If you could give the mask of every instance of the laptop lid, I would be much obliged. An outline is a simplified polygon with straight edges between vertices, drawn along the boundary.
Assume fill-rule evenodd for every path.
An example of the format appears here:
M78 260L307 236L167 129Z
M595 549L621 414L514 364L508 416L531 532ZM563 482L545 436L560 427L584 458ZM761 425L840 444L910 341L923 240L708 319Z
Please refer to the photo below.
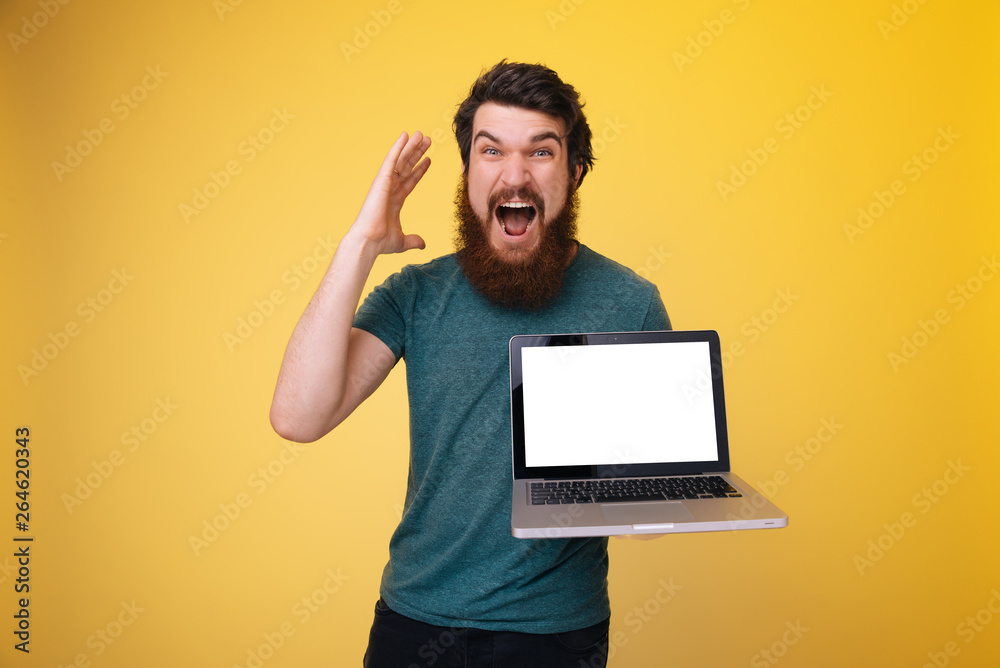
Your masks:
M510 344L513 478L601 478L682 475L730 471L730 462L719 335L713 330L513 336Z

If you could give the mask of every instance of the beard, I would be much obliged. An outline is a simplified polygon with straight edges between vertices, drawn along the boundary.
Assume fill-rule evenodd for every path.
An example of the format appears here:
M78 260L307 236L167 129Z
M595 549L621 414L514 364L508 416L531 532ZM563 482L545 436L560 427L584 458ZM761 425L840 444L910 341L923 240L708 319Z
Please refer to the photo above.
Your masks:
M560 294L565 271L576 248L577 218L579 199L575 188L571 185L562 208L552 220L544 219L544 207L538 194L525 189L516 191L509 189L495 193L489 199L488 208L490 219L483 221L473 209L469 200L467 176L463 174L455 197L457 228L455 241L457 261L474 290L493 303L509 308L536 311L540 310ZM497 204L515 198L530 202L535 208L536 218L531 224L540 226L540 238L535 247L529 250L498 250L491 244L488 233Z

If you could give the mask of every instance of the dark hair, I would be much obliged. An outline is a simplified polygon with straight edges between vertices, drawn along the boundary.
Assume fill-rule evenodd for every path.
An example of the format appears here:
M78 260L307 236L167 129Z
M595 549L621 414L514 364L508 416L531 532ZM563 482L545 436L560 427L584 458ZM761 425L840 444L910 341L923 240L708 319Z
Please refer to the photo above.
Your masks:
M562 119L565 127L568 153L568 165L572 174L576 165L581 165L582 169L578 185L593 165L594 159L591 143L592 133L583 112L583 105L577 92L572 86L563 82L554 71L540 64L508 63L504 59L481 75L471 87L468 97L461 103L455 116L453 126L463 163L468 171L471 148L474 117L480 105L485 102L537 111Z

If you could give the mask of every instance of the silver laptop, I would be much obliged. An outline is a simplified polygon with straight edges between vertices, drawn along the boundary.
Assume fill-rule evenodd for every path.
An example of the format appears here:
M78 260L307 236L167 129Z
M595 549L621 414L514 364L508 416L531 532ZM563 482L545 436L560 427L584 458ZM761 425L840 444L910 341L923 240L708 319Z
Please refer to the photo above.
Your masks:
M787 526L787 515L731 471L726 421L719 335L712 330L514 336L510 342L513 477L512 534L519 538L551 538L778 528Z

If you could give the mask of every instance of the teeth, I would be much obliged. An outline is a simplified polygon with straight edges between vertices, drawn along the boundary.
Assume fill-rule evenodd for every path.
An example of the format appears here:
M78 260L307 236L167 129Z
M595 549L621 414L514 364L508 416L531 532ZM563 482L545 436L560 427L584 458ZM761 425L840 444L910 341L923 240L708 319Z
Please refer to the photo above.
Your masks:
M506 226L503 220L499 220L500 224L504 232L506 233ZM529 222L527 228L529 229L533 226L533 221Z
M506 234L506 227L505 223L502 219L500 220L499 221L502 229ZM533 226L533 221L527 224L529 229Z

